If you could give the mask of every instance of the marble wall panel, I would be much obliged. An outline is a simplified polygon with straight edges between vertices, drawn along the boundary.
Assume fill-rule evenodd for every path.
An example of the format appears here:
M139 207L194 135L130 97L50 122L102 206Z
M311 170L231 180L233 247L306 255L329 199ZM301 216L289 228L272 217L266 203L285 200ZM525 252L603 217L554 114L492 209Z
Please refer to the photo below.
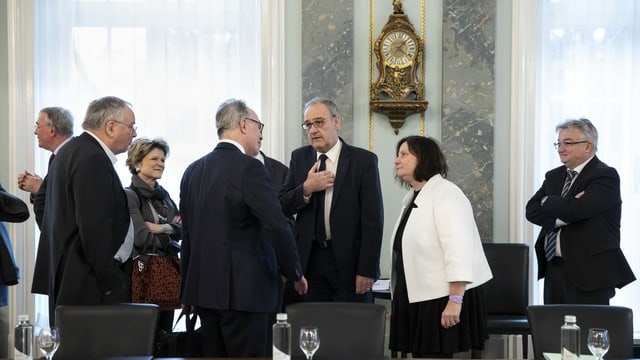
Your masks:
M493 242L493 204L495 91L494 70L496 0L443 0L443 47L442 51L443 71L442 145L449 164L449 179L461 187L464 192L471 201L482 240L486 242Z
M305 102L316 96L326 97L335 101L343 120L340 130L340 135L347 143L352 143L353 135L353 74L354 70L353 57L353 0L302 0L301 14L302 32L301 51L302 61L302 101ZM304 120L301 110L300 123ZM302 143L307 144L306 135ZM361 122L369 119L360 119Z

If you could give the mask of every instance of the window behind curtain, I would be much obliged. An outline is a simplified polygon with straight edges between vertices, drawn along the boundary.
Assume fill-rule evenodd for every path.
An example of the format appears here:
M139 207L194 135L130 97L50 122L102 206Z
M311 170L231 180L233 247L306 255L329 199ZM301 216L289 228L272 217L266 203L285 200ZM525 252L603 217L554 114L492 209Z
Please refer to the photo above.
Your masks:
M538 128L537 175L538 187L542 182L546 171L561 164L552 144L558 139L554 127L564 119L585 117L591 120L598 129L599 137L597 156L606 163L616 168L621 178L622 206L621 245L626 258L630 262L636 277L640 277L640 187L640 151L637 145L640 126L639 115L640 83L640 2L633 0L544 0L541 7L539 35L540 45L538 88L536 112ZM611 304L633 308L635 314L640 314L640 279L618 291ZM640 338L640 317L634 317L635 338Z
M218 141L215 125L215 112L220 103L230 97L244 99L260 115L260 53L260 0L36 0L34 4L34 95L35 113L45 106L61 106L71 110L75 118L75 135L80 134L85 111L90 100L113 94L131 103L135 112L138 137L162 137L168 141L171 149L161 183L177 203L179 198L179 181L186 166L212 149ZM126 154L120 154L115 165L124 186L129 186L131 176L125 165ZM35 151L38 155L39 173L46 174L46 159L50 155L44 151ZM47 304L39 298L35 304L40 317L46 314Z

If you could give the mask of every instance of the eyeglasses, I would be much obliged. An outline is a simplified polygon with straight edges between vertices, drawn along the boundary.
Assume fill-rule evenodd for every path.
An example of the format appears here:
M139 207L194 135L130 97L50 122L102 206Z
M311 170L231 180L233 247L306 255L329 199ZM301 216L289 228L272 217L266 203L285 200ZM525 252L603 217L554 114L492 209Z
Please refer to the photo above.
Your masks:
M307 131L311 129L312 126L316 128L316 129L321 128L323 127L326 121L326 119L320 118L321 119L316 119L312 121L306 121L301 124L302 128Z
M562 142L554 143L554 147L557 149L559 149L561 147L569 147L577 144L588 143L590 142L588 141L576 141L578 142L570 141L564 141Z
M45 127L49 127L54 126L53 124L39 125L36 121L35 126L35 130Z
M114 119L110 119L115 122L123 125L127 127L131 130L135 132L137 131L137 126L134 125L136 124L128 124Z
M263 129L265 125L265 124L255 119L249 118L250 117L245 117L245 119L249 120L257 124L259 130L261 133Z

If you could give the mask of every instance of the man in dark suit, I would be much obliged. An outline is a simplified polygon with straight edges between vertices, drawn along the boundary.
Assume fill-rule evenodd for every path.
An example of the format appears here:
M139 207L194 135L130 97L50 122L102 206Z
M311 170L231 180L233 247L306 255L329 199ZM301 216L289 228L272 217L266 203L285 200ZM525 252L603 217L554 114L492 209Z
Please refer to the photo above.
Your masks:
M203 340L202 346L203 356L216 357L265 357L268 334L265 324L270 312L275 310L278 298L277 292L278 270L296 283L296 290L303 294L308 288L302 272L293 236L286 217L282 213L273 184L263 165L252 156L259 152L263 126L255 112L242 101L229 99L217 108L216 121L220 142L213 151L191 164L184 172L180 187L180 206L183 228L181 257L182 277L182 301L186 306L195 307L201 319Z
M43 283L49 285L44 289L49 296L50 312L50 323L54 324L55 306L60 305L92 305L126 302L125 276L131 276L123 272L122 265L129 257L131 253L133 235L125 192L113 165L116 161L116 154L125 152L136 134L135 117L130 104L116 97L106 97L91 101L82 125L85 132L69 141L59 152L57 158L52 163L47 177L45 207L40 241L34 274L34 283Z
M304 301L328 301L373 302L372 284L379 276L379 265L383 227L383 206L377 159L376 155L368 151L348 145L337 135L342 121L335 103L329 99L314 98L305 105L303 127L307 132L310 145L292 151L288 176L280 195L280 200L286 215L296 215L295 234L305 274L309 282L309 289Z
M268 335L267 344L267 348L271 349L272 344L271 329L276 320L277 313L286 312L286 309L283 304L285 293L285 285L289 284L288 292L287 296L291 298L301 299L301 296L297 293L293 287L293 282L283 279L279 279L278 284L278 300L276 309L269 315L267 322L267 331ZM274 186L276 193L279 193L286 178L288 169L284 164L279 161L264 154L263 150L258 152L260 153L254 156L264 164ZM293 230L293 218L289 217L288 219Z
M621 210L620 181L617 171L599 160L596 155L598 136L597 130L588 119L566 120L555 128L559 133L556 146L563 165L547 172L542 186L526 205L526 216L529 221L542 227L535 246L538 263L538 279L545 278L544 289L544 304L564 303L595 304L609 304L609 299L615 295L615 288L620 288L633 281L635 277L620 248L620 230Z
M70 111L60 107L46 107L41 110L35 124L34 133L38 140L38 144L40 148L51 151L51 155L49 161L49 167L53 159L60 149L70 140L73 135L73 124L74 120ZM38 175L25 171L18 176L18 184L20 189L30 193L30 199L33 204L37 227L41 227L45 199L46 177L43 179Z

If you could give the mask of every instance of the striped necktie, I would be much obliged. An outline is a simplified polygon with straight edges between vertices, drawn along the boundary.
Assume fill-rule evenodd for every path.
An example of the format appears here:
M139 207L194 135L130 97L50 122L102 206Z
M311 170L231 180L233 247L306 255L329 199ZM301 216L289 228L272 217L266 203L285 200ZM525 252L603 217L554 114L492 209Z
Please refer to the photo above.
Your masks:
M557 243L557 237L559 228L555 228L551 231L546 234L545 254L547 259L549 262L555 255ZM577 175L577 172L572 170L567 170L567 173L561 194L562 198L566 196L571 186L573 178Z

